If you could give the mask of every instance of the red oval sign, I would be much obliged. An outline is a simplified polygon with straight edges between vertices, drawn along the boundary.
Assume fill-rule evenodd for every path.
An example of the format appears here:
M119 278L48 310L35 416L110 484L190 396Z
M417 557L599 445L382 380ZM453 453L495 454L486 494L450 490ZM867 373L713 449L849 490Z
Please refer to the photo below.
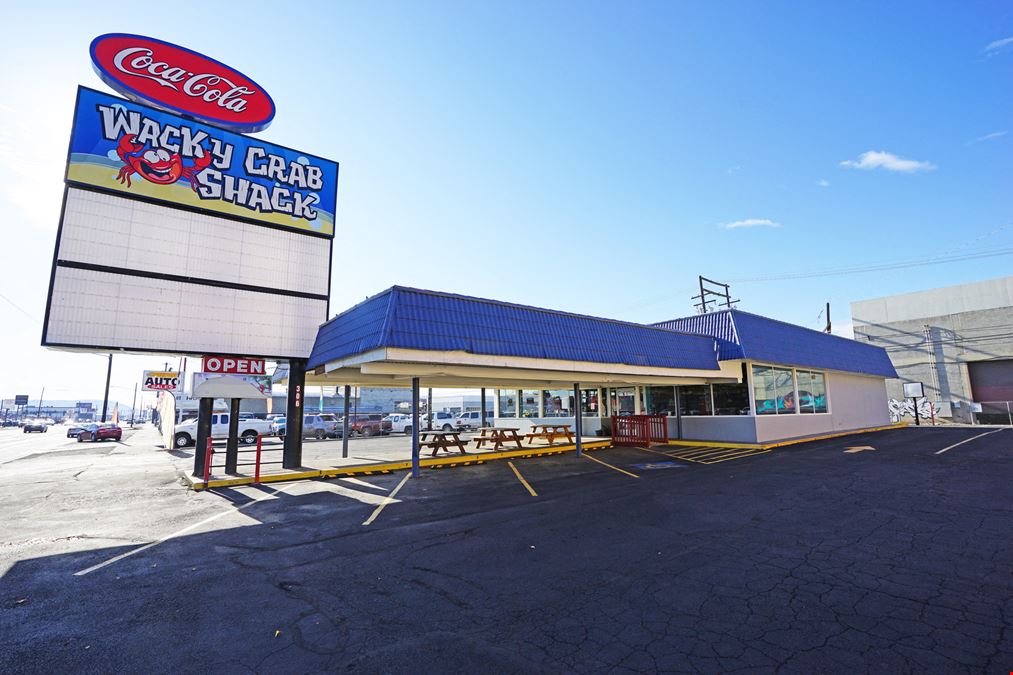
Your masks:
M211 58L177 45L138 35L114 33L99 36L92 41L90 51L94 66L105 83L128 98L240 132L252 132L267 128L275 115L275 104L265 90L245 75Z

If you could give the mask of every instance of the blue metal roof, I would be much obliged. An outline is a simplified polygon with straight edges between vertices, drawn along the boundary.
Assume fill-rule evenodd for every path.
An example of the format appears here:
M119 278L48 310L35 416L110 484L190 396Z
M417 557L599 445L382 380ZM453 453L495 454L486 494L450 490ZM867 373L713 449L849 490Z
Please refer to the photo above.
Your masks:
M314 368L339 359L386 347L438 351L461 351L477 354L672 368L719 370L714 338L643 325L458 295L394 286L340 314L320 327L307 367Z
M720 360L747 359L799 366L804 366L896 378L897 374L885 350L880 347L790 324L739 310L732 309L667 321L653 325L675 330L712 336L717 340Z

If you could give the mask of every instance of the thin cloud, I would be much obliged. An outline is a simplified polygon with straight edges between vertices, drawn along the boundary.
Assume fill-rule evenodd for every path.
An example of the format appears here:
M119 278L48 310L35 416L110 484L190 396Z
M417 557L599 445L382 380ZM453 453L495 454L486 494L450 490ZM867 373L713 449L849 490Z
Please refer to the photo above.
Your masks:
M781 224L768 219L759 219L751 218L723 224L719 225L722 229L734 229L760 227L781 228Z
M737 165L727 169L726 172L728 174L733 174L738 172L742 169L741 165Z
M1013 36L1008 37L993 41L984 47L983 51L990 55L996 54L1013 44Z
M909 173L932 170L937 167L929 162L903 158L885 151L868 151L861 154L857 160L846 160L839 163L841 167L868 170L881 169L893 172Z
M990 133L979 137L969 142L965 145L972 145L977 143L990 141L995 140L1004 136L1008 134L1008 130L999 131Z
M822 180L817 181L817 185L821 187L828 187L830 186L830 182L824 179L820 179Z

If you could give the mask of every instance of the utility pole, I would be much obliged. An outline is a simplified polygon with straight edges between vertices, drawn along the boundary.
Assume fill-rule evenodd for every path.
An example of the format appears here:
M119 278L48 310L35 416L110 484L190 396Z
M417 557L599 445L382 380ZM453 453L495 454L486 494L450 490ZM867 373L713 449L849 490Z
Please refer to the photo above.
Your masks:
M41 393L37 410L37 417L41 417L41 409L44 396L45 388L44 386L42 389L42 393Z
M711 311L708 304L713 302L717 306L723 305L724 309L732 309L734 304L738 303L740 300L732 300L730 296L730 285L703 277L698 275L700 294L691 298L701 300L693 305L698 308L698 314L705 314Z
M826 322L825 333L830 334L832 331L831 315L830 304L829 300L826 304Z
M111 371L113 354L111 352L108 357L107 379L106 379L101 421L104 423L107 421L106 416L107 416L109 393L111 377Z
M130 422L132 428L135 422L135 411L137 395L137 389L138 385L135 381L135 387L132 405L131 410L131 420Z

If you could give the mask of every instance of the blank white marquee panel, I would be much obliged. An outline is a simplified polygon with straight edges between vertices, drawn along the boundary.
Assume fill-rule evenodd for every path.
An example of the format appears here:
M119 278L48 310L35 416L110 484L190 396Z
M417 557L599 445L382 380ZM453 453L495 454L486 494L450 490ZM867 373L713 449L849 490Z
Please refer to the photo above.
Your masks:
M161 353L178 352L242 354L252 356L303 358L311 352L318 326L326 318L326 300L313 299L218 287L57 266L45 342L56 345L147 350ZM328 249L326 240L314 240L315 245Z
M328 293L330 243L325 239L110 195L69 188L58 252L58 259L156 273L210 279L224 282L323 295Z

